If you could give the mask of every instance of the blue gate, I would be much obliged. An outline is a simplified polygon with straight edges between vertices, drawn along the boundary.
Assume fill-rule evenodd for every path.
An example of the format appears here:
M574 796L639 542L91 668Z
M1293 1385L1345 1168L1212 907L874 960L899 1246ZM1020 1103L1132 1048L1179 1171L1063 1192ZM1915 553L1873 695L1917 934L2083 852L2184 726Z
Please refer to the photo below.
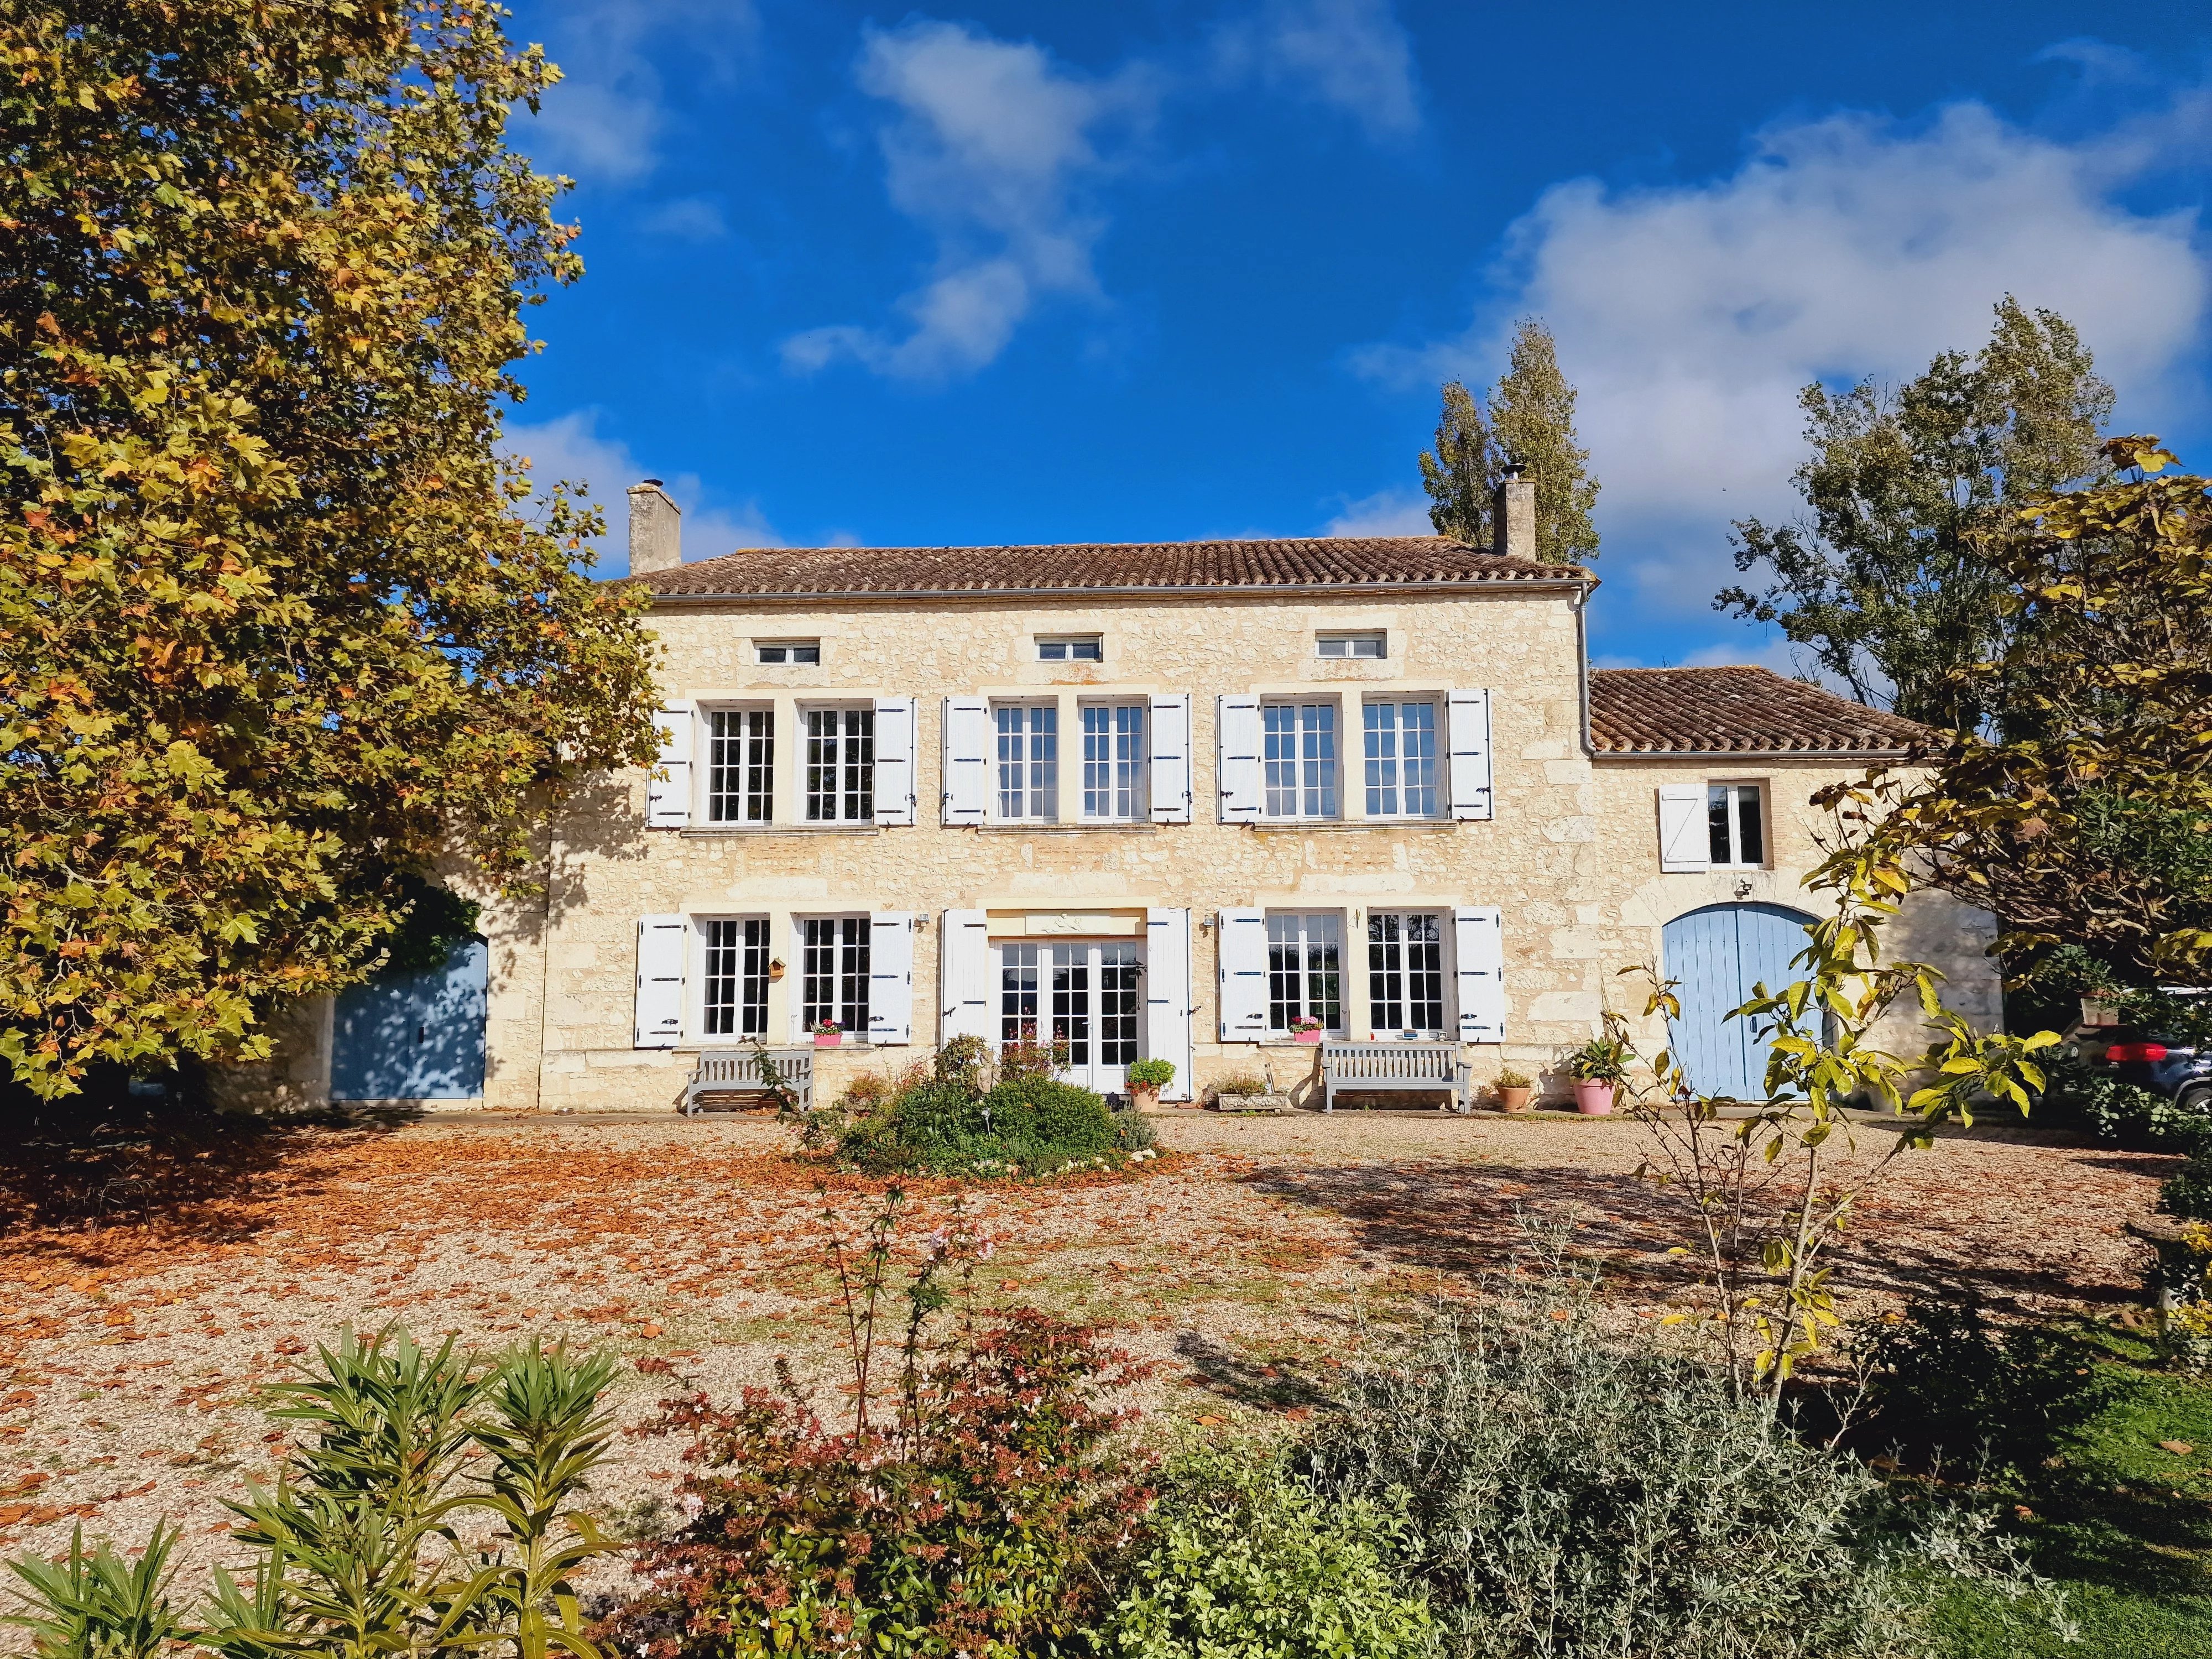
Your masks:
M1670 1035L1675 1054L1698 1093L1747 1099L1764 1099L1767 1052L1756 1040L1757 1022L1724 1018L1750 998L1758 983L1777 991L1801 976L1790 963L1810 943L1803 929L1814 918L1785 908L1765 903L1717 904L1688 913L1666 924L1662 933L1662 976L1674 981L1681 1012Z
M334 1101L471 1099L483 1095L488 982L488 947L481 939L456 946L442 967L390 976L349 988L340 993L335 1010L331 1097Z

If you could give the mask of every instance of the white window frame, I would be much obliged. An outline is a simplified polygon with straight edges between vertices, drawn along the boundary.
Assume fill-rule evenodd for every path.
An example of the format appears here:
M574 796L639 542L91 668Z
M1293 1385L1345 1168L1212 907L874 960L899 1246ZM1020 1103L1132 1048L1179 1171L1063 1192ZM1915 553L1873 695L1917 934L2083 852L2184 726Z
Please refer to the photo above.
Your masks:
M838 913L793 916L793 951L799 969L791 1006L793 1041L811 1041L811 1026L825 1007L840 1024L844 1045L865 1043L869 1030L872 921L870 913ZM829 1003L823 1004L810 996L822 975L817 952L825 949L833 953L827 976L833 982ZM848 987L857 985L857 1003L847 997ZM826 943L816 935L816 929L830 929Z
M1387 631L1382 629L1323 631L1316 635L1316 647L1317 658L1334 660L1383 660L1388 656Z
M1261 820L1275 822L1334 821L1341 816L1343 726L1341 700L1334 697L1264 697L1261 702L1260 781ZM1322 722L1309 723L1309 714L1325 713L1328 755L1309 755ZM1291 785L1286 791L1279 781L1282 767L1292 767ZM1285 737L1291 738L1291 753L1287 758L1276 752ZM1285 710L1292 714L1289 732L1282 732L1280 716ZM1287 799L1290 810L1280 810Z
M1769 838L1765 814L1768 793L1764 780L1709 780L1706 787L1706 840L1709 855L1724 851L1727 857L1710 856L1711 868L1765 869ZM1745 858L1742 836L1744 798L1747 793L1759 843L1755 856ZM1725 811L1724 824L1717 825L1711 821L1715 807ZM1717 848L1714 844L1717 835L1724 845Z
M1143 699L1086 702L1079 705L1080 756L1079 813L1083 821L1095 823L1140 823L1151 820L1152 718L1150 703ZM1109 810L1097 812L1092 806L1103 797ZM1133 715L1134 732L1127 730Z
M821 641L817 638L810 639L758 640L754 641L756 663L763 665L818 665L821 659Z
M775 817L776 732L774 707L764 704L708 706L699 712L704 748L701 804L705 823L712 824L771 823ZM735 757L725 763L721 744L729 744ZM719 790L716 785L734 777L735 787ZM726 736L720 729L726 721L738 729Z
M1411 691L1363 699L1360 704L1362 772L1361 781L1366 817L1433 820L1446 816L1451 805L1449 781L1447 775L1446 696L1442 693ZM1404 709L1426 708L1425 755L1407 757ZM1386 709L1391 712L1387 727L1377 726L1374 713ZM1407 774L1417 766L1426 781L1407 782ZM1425 797L1418 807L1408 803Z
M1432 1040L1456 1037L1454 1002L1453 912L1448 908L1419 907L1403 910L1369 910L1361 943L1367 951L1366 987L1368 1022L1375 1040ZM1415 1000L1412 970L1405 965L1404 951L1408 941L1405 922L1416 917L1430 923L1435 933L1435 1003L1437 1018L1434 1024L1406 1020L1386 1024L1377 1018L1387 1000L1395 1002L1401 1013L1409 1012ZM1377 950L1395 943L1400 954L1398 968L1377 967ZM1400 935L1395 941L1378 939L1378 934L1393 930Z
M1035 640L1039 661L1103 661L1103 635L1096 633L1041 635Z
M799 779L802 820L806 823L870 824L875 823L874 734L875 709L872 703L817 702L798 707L801 769ZM829 758L830 769L836 776L826 797L817 787L823 756L817 745L825 740L832 745ZM827 715L837 720L837 731L827 738L817 731L817 717ZM865 730L854 731L850 726L854 717L865 717ZM825 799L832 810L819 811Z
M1342 1037L1347 1031L1345 1013L1348 975L1345 959L1346 915L1342 910L1296 911L1271 909L1265 917L1268 954L1267 1036L1289 1039L1294 1018L1320 1017L1324 1036ZM1328 974L1327 952L1334 952L1334 1020L1326 1018L1329 1000L1314 996L1315 980Z
M991 821L1004 823L1049 823L1057 822L1060 766L1060 735L1056 700L994 700L990 708L992 753Z
M693 917L694 948L700 965L696 1005L689 1012L689 1026L702 1043L768 1037L769 967L774 957L770 920L763 915ZM716 990L726 982L730 989L727 1021L717 1020Z

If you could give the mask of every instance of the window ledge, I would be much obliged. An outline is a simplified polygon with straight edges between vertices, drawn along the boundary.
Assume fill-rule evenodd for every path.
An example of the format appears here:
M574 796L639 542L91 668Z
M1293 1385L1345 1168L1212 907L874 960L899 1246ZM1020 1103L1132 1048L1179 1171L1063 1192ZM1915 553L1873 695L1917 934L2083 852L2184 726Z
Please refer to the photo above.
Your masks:
M1154 833L1161 827L1150 823L1103 821L1077 823L1000 823L968 826L986 834L1006 835L1072 835Z
M813 836L833 835L862 836L880 834L886 826L872 823L722 823L686 824L679 833L687 836Z
M1430 831L1449 830L1457 827L1457 821L1447 818L1389 818L1333 819L1316 818L1250 820L1243 826L1264 833L1304 832L1321 830L1364 832L1407 830Z

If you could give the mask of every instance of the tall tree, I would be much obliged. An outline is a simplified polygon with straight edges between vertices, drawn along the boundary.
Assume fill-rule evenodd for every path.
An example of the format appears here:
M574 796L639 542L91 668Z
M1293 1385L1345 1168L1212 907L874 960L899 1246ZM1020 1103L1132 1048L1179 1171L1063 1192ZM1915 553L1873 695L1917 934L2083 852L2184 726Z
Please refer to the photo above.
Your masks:
M1437 533L1485 545L1493 541L1491 507L1494 489L1511 465L1536 484L1537 557L1545 562L1568 563L1592 560L1599 550L1592 514L1600 485L1588 475L1589 452L1577 445L1573 416L1577 395L1559 368L1554 339L1539 319L1530 318L1517 325L1506 372L1492 391L1486 412L1460 380L1444 384L1435 449L1419 457L1425 488L1431 500L1431 520Z
M543 816L580 772L652 757L650 659L635 592L593 582L582 543L595 525L564 493L528 514L529 481L495 455L503 402L523 395L511 366L530 349L520 307L581 270L552 208L561 188L505 146L506 118L556 78L538 52L510 52L493 8L459 0L270 6L262 0L0 0L0 1048L17 1079L46 1096L70 1093L95 1061L136 1066L265 1054L256 1021L273 999L327 990L364 976L441 860L457 857L494 880L524 878Z
M1765 573L1765 587L1729 586L1716 598L1715 608L1776 624L1857 696L1945 729L1976 728L2003 712L1978 699L1992 687L1956 672L2000 650L2013 613L1997 601L2008 586L2001 544L2020 535L2022 505L2099 469L2098 438L2114 404L2112 389L2095 374L2092 354L2064 318L2045 309L2030 313L2009 295L1997 305L1991 336L1978 353L1944 352L1919 376L1895 390L1866 380L1840 394L1813 383L1800 394L1812 455L1795 474L1811 517L1787 525L1739 520L1733 540L1737 569Z

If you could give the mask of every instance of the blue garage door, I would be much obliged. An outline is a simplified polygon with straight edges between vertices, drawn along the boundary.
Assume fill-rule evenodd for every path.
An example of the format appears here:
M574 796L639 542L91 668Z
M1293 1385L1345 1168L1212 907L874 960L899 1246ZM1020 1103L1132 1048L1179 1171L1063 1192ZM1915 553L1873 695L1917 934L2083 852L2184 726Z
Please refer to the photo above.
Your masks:
M1674 981L1681 1012L1672 1036L1676 1058L1687 1071L1692 1088L1701 1094L1763 1099L1767 1051L1756 1042L1756 1023L1724 1018L1750 998L1759 982L1776 991L1800 976L1790 963L1809 944L1804 929L1813 918L1782 907L1765 903L1719 904L1689 913L1667 924L1662 931L1662 975Z
M340 994L335 1012L331 1097L335 1101L471 1099L483 1095L489 951L482 940L456 946L443 967L394 975L350 988Z

